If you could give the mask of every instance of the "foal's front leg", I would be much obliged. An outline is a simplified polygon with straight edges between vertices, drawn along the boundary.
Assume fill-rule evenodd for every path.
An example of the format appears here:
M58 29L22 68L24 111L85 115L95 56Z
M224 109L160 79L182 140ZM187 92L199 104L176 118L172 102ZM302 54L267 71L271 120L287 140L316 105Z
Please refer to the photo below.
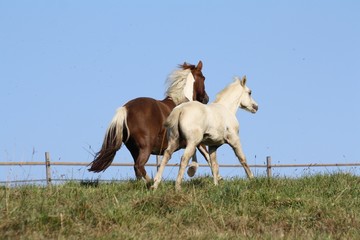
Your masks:
M250 169L247 163L246 158L243 152L239 137L236 135L237 136L232 139L233 140L228 142L229 144L233 149L235 154L242 165L246 173L248 178L250 179L254 178L253 174Z
M213 176L214 184L217 185L218 185L219 175L219 166L217 160L216 153L216 149L217 151L218 146L209 146L210 162L210 164Z

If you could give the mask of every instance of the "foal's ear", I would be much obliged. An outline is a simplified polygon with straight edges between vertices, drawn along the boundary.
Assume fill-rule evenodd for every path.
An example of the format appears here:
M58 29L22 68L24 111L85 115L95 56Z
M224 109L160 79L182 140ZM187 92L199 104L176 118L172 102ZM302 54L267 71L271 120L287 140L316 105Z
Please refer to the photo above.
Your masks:
M201 71L203 66L201 59L196 67L197 69Z
M246 75L244 75L241 80L240 82L243 87L246 85Z

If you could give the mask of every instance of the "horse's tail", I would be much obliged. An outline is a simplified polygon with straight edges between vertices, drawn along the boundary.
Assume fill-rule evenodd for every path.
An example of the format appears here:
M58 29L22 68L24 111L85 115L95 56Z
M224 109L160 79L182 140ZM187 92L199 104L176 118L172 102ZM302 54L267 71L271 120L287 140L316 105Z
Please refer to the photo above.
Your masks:
M90 163L91 167L90 167L89 171L98 172L103 171L109 167L113 160L117 151L119 150L122 144L123 138L123 132L124 124L127 130L127 134L128 138L130 134L127 124L127 111L125 107L120 107L116 112L106 132L102 146L100 151L96 153L94 160Z

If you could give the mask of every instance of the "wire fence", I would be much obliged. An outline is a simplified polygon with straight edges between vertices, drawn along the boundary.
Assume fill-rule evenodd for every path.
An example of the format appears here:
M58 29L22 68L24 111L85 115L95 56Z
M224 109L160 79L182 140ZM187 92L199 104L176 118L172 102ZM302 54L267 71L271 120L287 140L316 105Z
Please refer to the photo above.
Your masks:
M26 180L0 181L0 184L14 184L18 183L39 182L46 182L46 185L49 186L54 182L64 182L68 180L64 179L53 179L51 175L51 166L89 166L89 162L65 162L51 161L49 152L45 152L45 161L17 162L0 162L0 166L45 166L46 178L42 179ZM317 163L311 164L272 164L271 158L269 155L266 159L266 164L249 164L249 168L266 168L266 176L271 179L272 175L272 169L277 168L292 168L303 167L307 168L320 167L355 167L360 166L360 163L340 163L318 164ZM219 168L231 168L242 167L242 164L219 164ZM124 167L129 167L134 166L134 163L112 163L111 166ZM160 158L161 157L157 156L156 163L149 163L144 166L156 167L158 171L160 164ZM78 181L84 184L90 183L90 181L82 179L71 179L68 181ZM166 167L172 167L179 166L179 164L167 164ZM199 164L199 167L209 167L209 164ZM100 180L103 182L114 182L117 180ZM97 184L99 180L93 181L91 182Z

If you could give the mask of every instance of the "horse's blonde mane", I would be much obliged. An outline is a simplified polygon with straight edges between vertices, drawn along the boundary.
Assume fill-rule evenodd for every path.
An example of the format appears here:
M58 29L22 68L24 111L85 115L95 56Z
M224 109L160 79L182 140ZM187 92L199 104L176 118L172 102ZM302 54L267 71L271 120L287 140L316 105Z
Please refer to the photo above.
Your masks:
M234 77L234 79L232 83L231 83L217 94L216 97L215 101L213 102L220 102L225 96L227 97L231 97L228 95L232 93L230 92L234 92L233 91L234 86L240 85L240 82L238 77Z
M168 85L166 93L166 95L172 99L176 105L178 105L184 102L188 101L184 94L184 88L186 84L187 76L191 73L190 69L182 69L178 70L174 70L168 77L166 83Z

